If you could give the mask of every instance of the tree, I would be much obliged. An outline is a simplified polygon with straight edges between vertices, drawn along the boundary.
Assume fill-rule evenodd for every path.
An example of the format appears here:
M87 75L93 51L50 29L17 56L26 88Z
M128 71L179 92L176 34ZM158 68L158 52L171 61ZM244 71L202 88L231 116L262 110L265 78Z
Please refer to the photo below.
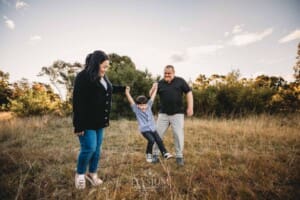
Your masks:
M40 76L44 76L44 75L48 76L51 83L56 89L59 93L59 94L62 100L63 99L63 95L61 89L59 88L63 87L65 89L66 93L66 101L69 102L71 101L71 96L75 77L78 71L83 68L82 64L76 62L72 64L59 60L54 62L51 66L47 67L43 67L41 71L38 75Z
M196 79L194 83L193 84L193 88L198 89L204 89L208 87L209 83L209 81L204 74L200 74Z
M220 85L224 84L226 80L225 81L226 77L224 75L212 74L209 78L208 80L210 85Z
M293 66L294 72L295 82L298 83L300 83L300 43L299 41L298 47L297 58L296 56L297 61L294 67Z
M0 111L7 110L8 108L9 98L11 98L12 94L12 89L10 88L9 79L9 73L6 73L0 70Z
M109 55L110 63L110 67L108 71L107 70L107 75L112 83L115 85L120 85L129 86L132 88L131 92L133 97L139 95L143 95L148 96L149 89L154 81L151 74L146 69L144 72L136 69L134 62L127 56L120 56L114 53ZM134 117L127 100L124 94L114 95L112 103L112 109L111 116L112 118L125 117Z
M13 99L9 100L11 105L10 108L16 115L21 116L42 115L47 114L51 114L64 115L64 111L62 108L62 104L61 100L57 94L55 94L50 86L42 83L35 82L31 84L26 79L22 79L21 81L14 83L14 88Z
M239 70L231 70L233 71L229 72L225 78L227 84L232 85L237 84L241 74Z

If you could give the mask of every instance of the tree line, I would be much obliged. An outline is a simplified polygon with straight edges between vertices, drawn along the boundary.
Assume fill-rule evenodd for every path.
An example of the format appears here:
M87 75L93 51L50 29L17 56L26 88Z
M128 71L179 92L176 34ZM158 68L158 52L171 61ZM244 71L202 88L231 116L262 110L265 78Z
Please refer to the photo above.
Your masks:
M294 72L294 82L288 82L281 77L262 75L252 79L241 78L239 70L235 70L225 75L214 74L209 77L200 74L195 81L190 83L194 96L194 112L196 117L207 116L242 116L250 114L269 113L287 113L300 111L300 44L299 42ZM68 116L72 114L72 93L74 81L77 73L84 68L83 64L76 62L74 64L59 60L47 67L43 67L38 75L48 77L51 85L39 82L30 82L25 79L12 83L9 82L9 74L0 70L0 111L10 111L19 116L26 116L52 114L62 116ZM107 74L112 83L122 85L127 85L133 88L132 95L135 96L142 94L147 95L152 83L161 79L161 76L153 76L148 70L142 71L137 69L131 58L127 56L122 56L114 53L109 55L110 61L110 67ZM111 116L113 119L122 118L133 118L134 116L124 95L114 95L113 99ZM159 97L154 105L154 112L157 113L159 109ZM63 97L63 91L65 91L65 97ZM56 92L52 89L55 88Z

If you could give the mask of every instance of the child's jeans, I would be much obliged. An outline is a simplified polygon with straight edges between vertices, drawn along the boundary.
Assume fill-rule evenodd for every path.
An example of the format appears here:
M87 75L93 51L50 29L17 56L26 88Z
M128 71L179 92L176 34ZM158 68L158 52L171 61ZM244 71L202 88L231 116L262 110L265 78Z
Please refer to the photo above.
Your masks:
M103 136L104 129L102 127L101 129L95 130L85 130L83 136L79 136L80 146L80 152L78 157L77 166L77 173L80 174L85 174L87 166L89 165L89 172L94 174L97 170L98 166L98 162L100 158L101 152L101 147Z
M147 132L142 132L142 134L148 141L146 152L146 154L152 154L152 149L155 142L158 146L158 147L162 154L163 156L166 152L167 154L167 151L163 143L163 142L157 132L158 131L145 131Z

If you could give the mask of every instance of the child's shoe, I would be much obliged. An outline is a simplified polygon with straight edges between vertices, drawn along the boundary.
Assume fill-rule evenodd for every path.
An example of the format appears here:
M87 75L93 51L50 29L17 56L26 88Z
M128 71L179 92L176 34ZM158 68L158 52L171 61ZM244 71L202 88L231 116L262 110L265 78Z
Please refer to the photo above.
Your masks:
M103 183L103 181L99 178L98 177L96 173L87 173L89 174L85 174L87 175L85 176L88 181L94 186L97 186Z
M150 163L152 162L152 154L146 154L146 161Z
M164 158L168 160L169 159L175 157L173 155L169 153L165 153L164 156Z
M84 174L81 175L77 174L75 176L75 187L78 189L85 189L86 185L86 182Z

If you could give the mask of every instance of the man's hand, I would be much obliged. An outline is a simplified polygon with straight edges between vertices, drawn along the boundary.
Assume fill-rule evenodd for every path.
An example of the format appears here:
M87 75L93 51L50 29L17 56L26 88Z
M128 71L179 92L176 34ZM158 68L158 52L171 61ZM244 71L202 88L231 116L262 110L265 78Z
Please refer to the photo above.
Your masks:
M153 82L152 89L155 90L158 88L158 83L156 81L154 84Z
M190 117L193 115L193 109L189 108L187 110L187 116Z
M150 90L149 91L149 95L150 97L154 94L153 93L157 91L158 87L158 83L156 82L154 83L153 84Z
M189 117L193 115L193 95L191 90L190 93L189 91L186 95L187 101L187 116Z
M84 131L79 132L75 133L77 136L83 136L84 135Z
M126 86L125 93L128 94L130 93L130 87L128 86Z

